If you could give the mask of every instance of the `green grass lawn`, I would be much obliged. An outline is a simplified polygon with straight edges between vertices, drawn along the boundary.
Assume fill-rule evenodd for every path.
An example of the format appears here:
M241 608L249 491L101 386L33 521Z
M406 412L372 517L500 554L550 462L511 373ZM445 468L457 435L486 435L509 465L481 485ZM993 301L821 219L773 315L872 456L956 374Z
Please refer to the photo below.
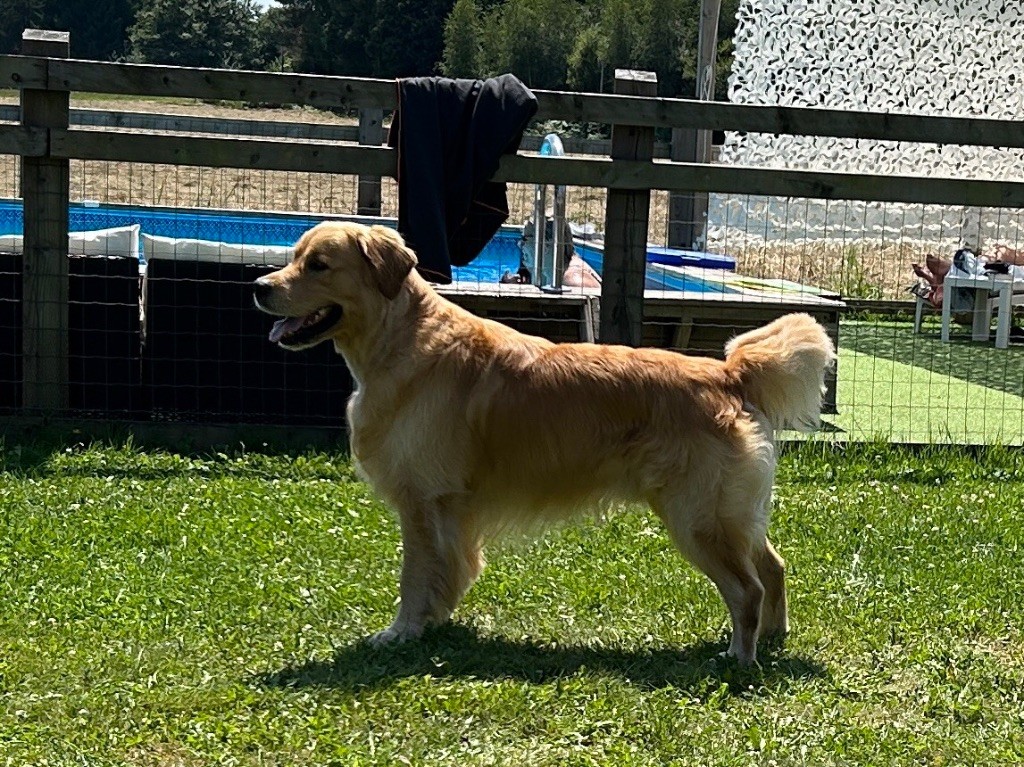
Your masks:
M553 531L538 540L514 539L491 550L489 567L450 625L402 648L369 649L359 639L389 622L394 607L399 550L395 524L340 456L221 454L202 458L134 448L56 448L8 443L0 451L0 763L109 765L498 764L518 765L1003 764L1024 762L1024 468L1018 453L996 448L977 453L937 448L921 454L864 444L839 453L812 442L787 454L781 466L772 535L789 565L792 632L784 646L762 648L762 667L746 670L718 657L727 642L727 614L711 586L676 555L651 514L637 509Z
M1020 445L1024 439L1024 346L1015 344L1005 350L959 338L950 343L939 342L937 323L926 327L926 332L914 336L909 322L876 321L844 321L840 328L837 401L839 414L825 417L840 439L927 443Z

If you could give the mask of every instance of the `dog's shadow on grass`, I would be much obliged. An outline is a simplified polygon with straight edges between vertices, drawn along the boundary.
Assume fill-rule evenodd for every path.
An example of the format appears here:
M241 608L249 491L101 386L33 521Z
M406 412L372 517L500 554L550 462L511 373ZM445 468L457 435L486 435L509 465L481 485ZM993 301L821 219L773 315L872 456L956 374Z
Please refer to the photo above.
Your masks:
M740 667L733 659L721 657L725 643L704 642L682 648L626 649L595 646L546 644L495 637L481 637L474 629L457 623L430 630L418 641L376 648L363 641L337 649L330 659L314 660L259 676L255 682L263 686L290 689L326 688L352 690L381 687L406 678L429 676L435 678L514 679L537 683L583 674L616 676L636 686L649 689L670 687L688 691L698 697L722 690L724 684L731 694L763 689L787 679L826 677L826 669L813 661L783 652L778 641L761 641L758 666Z

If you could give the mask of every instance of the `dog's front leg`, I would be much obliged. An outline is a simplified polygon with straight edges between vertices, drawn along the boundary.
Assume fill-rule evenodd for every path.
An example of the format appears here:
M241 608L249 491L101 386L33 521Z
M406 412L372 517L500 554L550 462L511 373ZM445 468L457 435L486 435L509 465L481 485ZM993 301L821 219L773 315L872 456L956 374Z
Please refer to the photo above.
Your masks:
M371 642L378 645L420 637L426 626L446 622L469 587L478 576L483 566L480 537L475 533L469 519L452 499L442 499L401 511L400 515L403 545L403 560L400 584L400 608L391 626L371 637Z

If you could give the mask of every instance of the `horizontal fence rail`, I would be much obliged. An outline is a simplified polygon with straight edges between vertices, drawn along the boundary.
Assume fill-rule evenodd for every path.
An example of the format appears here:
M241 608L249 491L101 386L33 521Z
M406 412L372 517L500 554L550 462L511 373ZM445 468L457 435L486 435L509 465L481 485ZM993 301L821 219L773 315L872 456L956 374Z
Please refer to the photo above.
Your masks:
M308 141L347 142L359 142L360 130L357 125L330 124L292 121L236 118L208 117L186 114L71 108L69 122L71 126L110 129L132 129L155 133L185 133L214 134L255 138L295 139ZM567 154L608 155L610 151L610 139L563 136L561 140ZM20 106L0 104L0 122L17 123L20 119ZM544 139L539 135L525 135L519 149L524 152L539 151ZM667 160L672 152L668 142L655 142L654 157Z
M836 173L658 161L627 161L604 158L562 158L519 155L504 157L495 178L500 181L596 187L627 190L656 189L775 196L792 196L816 199L941 204L987 207L1024 208L1024 182L921 176ZM0 153L73 159L156 163L250 169L397 176L396 152L388 147L306 141L192 136L169 136L116 130L50 129L0 125Z
M69 122L70 126L104 129L131 129L157 133L201 133L222 135L298 139L315 141L354 142L359 140L359 128L355 125L343 125L290 121L272 121L239 118L207 117L184 114L72 108L69 112ZM20 118L20 106L0 104L0 122L18 122Z
M1024 148L1024 122L978 118L950 117L795 107L743 105L680 99L536 90L539 103L538 119L669 128L688 128L1013 148ZM397 96L395 81L316 75L258 72L51 59L23 56L0 56L0 86L48 90L59 90L284 104L302 104L327 109L394 108Z

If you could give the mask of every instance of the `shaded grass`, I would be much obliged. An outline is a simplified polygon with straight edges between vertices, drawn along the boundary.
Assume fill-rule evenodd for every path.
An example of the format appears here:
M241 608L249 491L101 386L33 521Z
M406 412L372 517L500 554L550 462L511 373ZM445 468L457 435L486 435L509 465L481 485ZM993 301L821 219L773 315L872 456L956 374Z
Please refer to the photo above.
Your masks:
M815 442L786 452L780 472L772 535L788 562L793 632L784 645L762 648L762 668L742 669L717 657L727 640L727 618L714 589L677 556L649 512L629 509L602 523L584 521L533 540L511 540L491 550L489 567L450 625L432 632L420 643L377 651L359 640L388 622L394 607L398 544L394 522L342 459L330 453L185 455L128 446L47 449L46 445L6 445L0 452L0 596L0 755L8 764L480 764L1006 764L1024 760L1024 654L1022 640L1024 510L1021 457L1014 450L896 449L870 444L837 450Z

